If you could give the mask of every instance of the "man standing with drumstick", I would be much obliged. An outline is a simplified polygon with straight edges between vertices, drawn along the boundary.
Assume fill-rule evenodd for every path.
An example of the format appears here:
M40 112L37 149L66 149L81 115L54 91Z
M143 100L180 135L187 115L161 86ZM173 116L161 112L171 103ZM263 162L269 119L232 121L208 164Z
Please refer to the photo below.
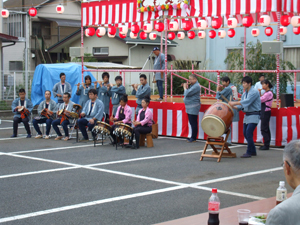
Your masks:
M154 63L154 69L157 70L161 70L165 69L165 56L162 52L161 54L159 47L154 47L153 52L156 55ZM159 101L162 101L163 99L163 86L164 76L164 72L155 72L155 79L157 86L159 94L159 98L155 100Z
M226 102L231 101L231 100L233 97L233 92L232 87L234 87L229 78L229 77L226 76L221 79L223 87L222 86L218 86L217 89L216 99L223 100L221 101ZM239 112L235 109L233 109L234 113L233 122L235 122L239 121ZM228 138L228 145L231 145L231 125L230 127L230 132Z
M253 139L253 133L260 119L261 104L259 91L255 89L252 85L252 78L249 76L245 76L242 80L242 84L245 91L243 95L242 96L241 101L234 102L232 101L228 102L230 103L228 104L236 109L241 110L246 113L245 117L244 118L244 125L243 130L244 136L247 141L248 145L247 146L247 151L243 156L242 154L241 158L250 158L251 156L255 156L257 155L255 145Z
M192 135L190 136L192 137L187 140L188 143L196 142L198 130L198 116L200 109L201 105L200 98L200 93L201 89L196 76L192 73L189 77L190 88L189 86L188 88L188 83L184 83L183 85L184 91L184 100L186 111L188 115L189 122L191 126L192 130Z
M138 114L139 110L143 108L141 104L142 101L145 96L150 96L151 94L151 90L149 84L147 82L147 78L145 74L141 74L140 77L140 82L141 84L138 88L138 84L132 85L133 88L132 95L135 95L137 99L136 102L137 103L136 114Z

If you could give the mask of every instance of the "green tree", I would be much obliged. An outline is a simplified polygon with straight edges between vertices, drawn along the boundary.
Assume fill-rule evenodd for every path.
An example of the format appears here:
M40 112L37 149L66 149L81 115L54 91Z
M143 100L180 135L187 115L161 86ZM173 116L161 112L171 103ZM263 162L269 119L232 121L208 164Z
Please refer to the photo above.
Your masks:
M249 70L276 70L276 55L272 54L262 54L262 45L258 40L256 44L252 42L247 44L247 48L246 69ZM228 70L243 70L243 59L244 61L243 52L241 49L235 49L229 53L224 62L228 65ZM287 85L288 83L292 84L292 90L293 88L293 84L292 73L280 73L280 77L279 88L280 93L287 93ZM222 76L228 76L234 84L235 84L239 87L238 90L242 89L241 85L241 81L243 77L243 73L222 73ZM294 70L295 68L291 62L282 60L280 58L280 69L285 70ZM271 81L271 82L276 89L276 73L265 73L265 78ZM258 80L260 73L247 73L247 75L252 77L254 82Z
M93 54L85 53L84 54L84 62L98 62L96 58L91 55ZM72 62L81 62L81 57L75 57L77 58L73 58Z

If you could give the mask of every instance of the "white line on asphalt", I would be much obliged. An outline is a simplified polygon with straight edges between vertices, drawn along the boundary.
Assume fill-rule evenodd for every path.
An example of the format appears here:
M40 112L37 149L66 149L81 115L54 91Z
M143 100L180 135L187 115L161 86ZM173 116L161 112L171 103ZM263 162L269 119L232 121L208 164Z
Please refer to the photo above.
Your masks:
M277 167L275 168L268 169L264 170L261 170L253 172L244 173L242 174L236 175L220 178L210 180L194 183L191 185L197 185L195 186L202 185L213 183L225 181L234 179L246 177L250 176L255 175L266 173L282 170L282 167Z
M0 176L0 179L16 177L23 176L38 174L47 173L62 171L67 170L76 169L81 167L66 167L64 168L60 168L54 169L44 170L29 172L20 173L5 175Z
M186 141L186 138L179 137L175 137L163 136L159 136L158 139L168 139L181 140ZM206 140L203 140L197 139L196 142L202 142L206 143Z
M9 122L13 123L13 120L1 120L4 122Z
M53 151L60 150L69 149L78 148L89 147L94 146L94 144L91 144L87 145L79 145L75 146L61 147L51 148L43 149L31 150L19 151L15 152L11 152L9 153L15 154L30 153L38 152L49 151Z
M135 198L145 196L162 193L181 189L185 188L185 186L174 186L176 187L171 187L160 189L149 191L138 193L121 196L104 199L95 201L88 202L72 205L55 208L46 210L40 211L14 216L3 218L0 219L0 223L24 219L38 216L55 213L69 210L81 208L91 206L118 201Z
M246 194L234 192L227 191L218 189L218 193L226 194L235 196L247 198L259 200L265 199L265 198L257 196ZM197 189L199 189L209 191L213 190L212 189L212 188L200 186L192 185L189 186Z
M27 137L25 136L20 136L22 137L8 138L0 138L0 141L9 140L23 139ZM25 135L26 135L26 134L25 133Z

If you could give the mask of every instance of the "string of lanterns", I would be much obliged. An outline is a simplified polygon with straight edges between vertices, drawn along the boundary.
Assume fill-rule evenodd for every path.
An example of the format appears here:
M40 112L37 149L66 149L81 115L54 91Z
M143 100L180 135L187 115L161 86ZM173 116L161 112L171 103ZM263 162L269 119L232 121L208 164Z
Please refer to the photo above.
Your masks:
M32 8L29 8L28 12L29 16L34 17L37 15L37 9L34 7L30 7ZM63 5L60 4L56 6L56 11L59 15L60 14L64 13L64 9L65 10ZM8 18L9 16L9 10L5 9L2 9L1 12L1 16L4 18Z
M167 37L170 40L174 40L176 37L176 31L178 40L183 40L186 36L190 39L194 39L197 35L199 39L204 39L206 36L205 28L206 30L208 27L208 22L202 18L197 21L197 27L199 30L197 34L193 31L190 30L193 28L193 23L190 19L186 20L182 20L181 28L186 32L179 31L179 23L175 20L168 21L168 30L171 32L168 32ZM149 40L154 40L157 38L157 34L153 30L160 32L164 31L165 27L164 23L160 22L155 22L154 26L150 23L145 23L141 29L139 25L135 24L131 26L131 31L129 36L133 39L135 39L139 36L143 41L149 36ZM227 21L228 28L227 35L224 29L219 30L222 25L222 17L216 17L212 19L211 24L212 29L208 32L209 38L213 39L217 36L221 39L225 38L226 34L230 39L234 37L236 33L235 30L238 24L237 18L229 18ZM282 26L280 28L280 34L283 35L287 33L287 26L292 25L293 27L293 31L296 35L300 35L300 16L293 16L292 18L288 15L282 15L280 22ZM259 19L259 24L266 28L264 32L266 36L271 36L273 33L273 29L274 28L270 27L271 19L269 15L262 15ZM92 36L96 33L97 37L102 38L106 33L105 27L99 27L95 32L95 28L87 28L85 31L85 35L88 37ZM242 23L244 27L248 28L252 26L254 22L252 16L247 15L242 19ZM122 24L119 28L119 37L123 39L127 37L128 27ZM108 36L112 38L116 35L117 31L117 27L113 26L109 26L108 31ZM257 28L253 28L251 31L252 36L257 37L260 35L260 30Z

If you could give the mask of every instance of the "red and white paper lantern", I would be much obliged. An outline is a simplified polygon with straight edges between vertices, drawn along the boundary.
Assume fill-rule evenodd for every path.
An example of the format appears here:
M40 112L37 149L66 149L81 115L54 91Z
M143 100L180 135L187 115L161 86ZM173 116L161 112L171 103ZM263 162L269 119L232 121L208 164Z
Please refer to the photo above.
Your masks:
M60 14L64 13L64 6L62 5L57 5L56 7L56 11L59 15Z
M248 28L248 27L252 26L253 22L253 20L252 16L248 15L249 16L245 16L242 21L243 26Z
M176 36L174 32L169 32L167 36L169 38L167 39L174 40Z
M149 33L151 33L153 29L152 24L148 23L149 24L144 24L143 28L144 32Z
M8 18L9 16L9 11L5 9L4 8L1 12L1 16L4 18Z
M263 26L269 26L271 22L271 19L269 15L262 15L259 20L259 23Z
M268 36L271 36L273 33L273 29L271 27L267 27L265 30L265 34Z
M235 31L234 29L229 29L227 33L228 35L228 37L233 38L234 37L236 32Z
M144 40L147 38L147 33L143 32L140 32L140 37L143 41Z
M178 32L177 36L179 40L183 40L185 37L185 33L183 32Z
M224 38L226 37L226 31L224 30L219 30L218 33L219 38L223 39Z
M157 34L153 32L149 34L150 41L151 40L155 40L157 38Z
M291 19L291 25L294 27L299 27L300 25L300 16L293 16Z
M290 18L291 20L290 16L286 15L282 15L280 19L281 25L286 27L287 26L290 24Z
M127 36L127 34L121 34L119 31L119 37L123 39L125 39Z
M300 27L293 27L293 33L297 35L299 35L300 33Z
M130 33L130 38L132 39L136 39L138 36L139 35L131 32Z
M183 19L182 24L182 28L186 31L187 31L191 30L193 26L192 21L186 20L188 21L184 21Z
M281 26L280 29L280 33L281 35L285 35L287 32L287 27L283 26Z
M217 29L219 29L222 25L222 19L220 18L213 18L213 19L211 23L212 28Z
M95 33L95 29L93 28L87 28L85 31L85 33L86 37L90 37L94 35Z
M205 20L198 20L197 23L197 28L203 30L207 28L207 21Z
M124 35L128 33L128 27L124 25L123 25L119 27L119 32Z
M234 28L232 29L236 28L238 23L236 18L229 18L227 22L227 24L229 28Z
M131 28L131 32L135 34L139 33L140 28L139 27L136 23L135 25L132 25Z
M117 30L115 26L109 26L108 29L108 34L112 35L116 35Z
M205 31L199 31L198 33L198 37L201 39L203 39L207 36L206 35Z
M216 37L216 31L212 30L210 30L209 32L209 36L212 40L213 39Z
M251 32L252 36L256 37L259 36L260 32L260 30L256 28L252 29Z
M37 11L36 8L33 7L28 10L28 14L32 17L35 17L37 15Z
M179 27L178 22L174 21L171 21L169 24L169 29L172 31L177 31Z
M109 38L113 38L117 35L115 34L113 35L109 33L107 33L107 34Z
M188 38L190 39L194 39L195 37L196 36L194 31L189 31L188 34Z
M164 29L164 24L161 22L157 22L159 23L155 23L155 28L158 32L162 32Z
M105 35L106 33L106 29L103 27L99 27L96 31L96 35L99 37L101 37Z

